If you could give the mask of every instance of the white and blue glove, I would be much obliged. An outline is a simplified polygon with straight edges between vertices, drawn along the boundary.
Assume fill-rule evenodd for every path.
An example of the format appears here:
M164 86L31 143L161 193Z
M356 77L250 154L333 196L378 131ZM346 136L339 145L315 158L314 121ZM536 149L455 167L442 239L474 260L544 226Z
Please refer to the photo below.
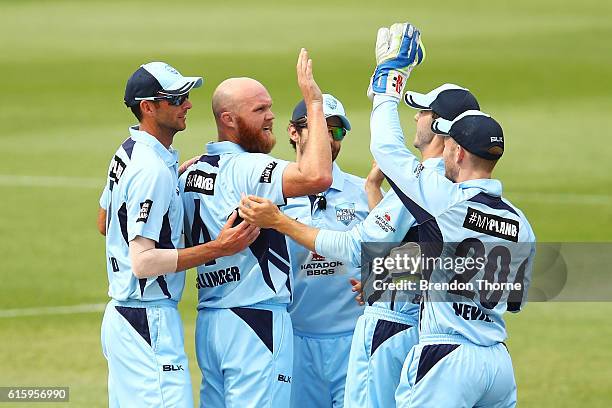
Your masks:
M419 30L409 23L395 23L390 28L384 27L378 30L375 53L377 66L371 79L367 94L371 100L374 94L385 94L400 99L408 77L412 69L421 63L426 58L425 49L421 39Z

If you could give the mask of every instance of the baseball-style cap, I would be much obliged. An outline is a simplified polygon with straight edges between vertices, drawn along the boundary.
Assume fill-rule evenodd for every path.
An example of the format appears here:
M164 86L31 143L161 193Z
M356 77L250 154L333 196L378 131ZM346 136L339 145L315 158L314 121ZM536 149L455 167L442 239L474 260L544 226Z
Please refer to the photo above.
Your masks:
M331 94L323 94L323 110L325 118L336 116L340 118L343 124L343 126L347 131L352 129L341 102ZM306 118L307 110L304 100L301 100L296 106L293 111L292 118L293 122Z
M453 120L462 113L468 110L479 110L480 107L474 95L467 89L454 84L446 83L425 94L409 91L405 93L404 100L407 105L413 108L423 110L431 110L442 118L449 120Z
M469 110L460 115L452 121L441 118L434 120L432 124L432 130L436 133L452 137L459 145L475 155L488 160L497 160L503 155L504 147L504 140L503 131L499 123L490 116L478 110Z
M129 107L137 105L140 100L147 100L159 94L168 95L184 95L194 88L200 87L203 82L202 77L184 77L173 67L163 62L152 62L141 65L132 75L128 80L125 91L124 100L125 104Z

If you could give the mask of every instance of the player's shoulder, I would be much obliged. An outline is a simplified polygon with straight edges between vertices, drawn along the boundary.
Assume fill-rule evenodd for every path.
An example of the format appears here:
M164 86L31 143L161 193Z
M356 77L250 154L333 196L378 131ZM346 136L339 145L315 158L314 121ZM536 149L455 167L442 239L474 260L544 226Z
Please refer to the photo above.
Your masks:
M523 211L516 206L509 200L501 196L501 201L506 205L511 208L519 219L521 226L528 234L528 240L535 240L535 235L529 221L525 215Z

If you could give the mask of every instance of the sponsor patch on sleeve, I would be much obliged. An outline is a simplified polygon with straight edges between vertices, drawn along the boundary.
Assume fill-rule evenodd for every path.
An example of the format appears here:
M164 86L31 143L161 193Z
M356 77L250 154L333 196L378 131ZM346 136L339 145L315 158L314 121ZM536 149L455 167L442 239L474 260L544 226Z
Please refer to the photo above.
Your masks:
M147 223L148 219L153 202L152 200L144 200L146 201L140 203L140 208L139 215L136 221L137 222L142 222Z
M502 217L492 214L485 213L470 207L469 207L463 223L463 227L481 233L514 242L518 242L519 226L519 222L518 221Z
M116 183L118 183L126 167L125 163L117 156L115 155L112 162L109 174L109 178Z
M203 171L199 170L194 170L189 172L186 179L185 188L185 192L194 192L203 194L208 195L213 195L216 179L217 174L213 173L207 173Z
M259 183L271 183L272 173L278 163L274 161L271 161L264 169L264 170L261 175Z

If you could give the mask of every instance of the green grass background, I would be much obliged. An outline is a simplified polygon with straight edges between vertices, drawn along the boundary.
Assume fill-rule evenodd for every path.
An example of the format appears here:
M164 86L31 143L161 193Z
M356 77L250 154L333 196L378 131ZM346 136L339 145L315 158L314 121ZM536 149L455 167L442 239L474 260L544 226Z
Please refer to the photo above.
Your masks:
M373 49L377 27L406 19L421 28L428 53L426 62L410 77L409 88L424 92L447 81L469 87L478 96L482 109L495 115L505 130L507 149L495 175L503 181L506 195L526 213L540 241L612 241L612 115L612 54L609 50L612 33L612 3L596 0L574 2L550 0L405 2L387 3L348 1L273 2L143 1L21 1L0 1L0 195L0 310L106 302L106 283L103 239L95 230L97 202L109 160L135 120L121 102L126 79L142 62L165 60L187 75L204 75L205 87L193 92L187 130L176 136L175 145L185 159L202 151L205 143L216 138L209 97L219 81L231 76L252 76L266 85L273 97L278 143L273 153L288 160L292 155L284 131L291 109L300 98L295 78L295 62L300 47L307 46L314 61L315 76L322 89L342 99L353 126L338 161L345 170L364 176L369 168L369 102L364 94L374 62ZM509 339L519 390L519 407L608 407L612 405L611 305L604 303L533 303L520 315L508 317ZM71 387L71 406L96 407L106 406L106 365L99 346L100 313L0 319L0 385L62 385ZM196 292L191 271L181 307L195 391L199 380L193 341ZM15 176L78 177L71 186L28 186ZM413 138L413 111L402 105L400 110L407 139Z

